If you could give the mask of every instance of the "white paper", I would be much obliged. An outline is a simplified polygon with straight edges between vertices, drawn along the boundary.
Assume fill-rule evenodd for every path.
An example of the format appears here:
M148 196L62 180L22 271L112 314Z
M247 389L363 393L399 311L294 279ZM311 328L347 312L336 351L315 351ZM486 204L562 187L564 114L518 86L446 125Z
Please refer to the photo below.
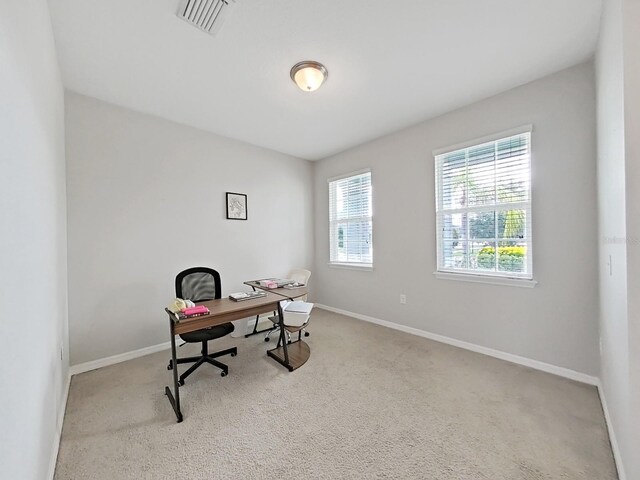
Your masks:
M310 314L315 304L301 301L295 301L289 303L285 306L284 310L287 312Z

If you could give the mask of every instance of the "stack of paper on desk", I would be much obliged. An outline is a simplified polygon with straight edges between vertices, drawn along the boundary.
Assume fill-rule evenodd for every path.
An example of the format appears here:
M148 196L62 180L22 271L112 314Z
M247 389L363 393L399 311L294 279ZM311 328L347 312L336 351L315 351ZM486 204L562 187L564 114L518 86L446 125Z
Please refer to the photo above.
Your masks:
M239 301L249 300L266 296L266 293L261 291L254 291L252 292L239 292L230 294L229 296L230 300Z
M294 280L289 279L269 278L268 279L264 279L256 281L263 287L272 288L278 288L295 283Z

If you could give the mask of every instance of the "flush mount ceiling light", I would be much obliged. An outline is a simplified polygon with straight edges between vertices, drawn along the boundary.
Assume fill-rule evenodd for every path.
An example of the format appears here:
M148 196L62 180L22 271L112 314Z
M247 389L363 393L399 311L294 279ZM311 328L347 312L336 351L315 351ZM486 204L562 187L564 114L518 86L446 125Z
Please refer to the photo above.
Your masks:
M328 77L328 72L324 65L314 61L302 61L293 66L290 73L291 78L302 91L311 92L318 89Z

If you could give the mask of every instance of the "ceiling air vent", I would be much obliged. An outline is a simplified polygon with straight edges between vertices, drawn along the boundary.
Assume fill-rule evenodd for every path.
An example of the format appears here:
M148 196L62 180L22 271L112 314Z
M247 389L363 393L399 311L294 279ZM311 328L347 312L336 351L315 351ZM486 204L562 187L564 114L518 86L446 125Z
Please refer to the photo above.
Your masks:
M218 31L236 0L181 0L177 16L203 31L212 35Z

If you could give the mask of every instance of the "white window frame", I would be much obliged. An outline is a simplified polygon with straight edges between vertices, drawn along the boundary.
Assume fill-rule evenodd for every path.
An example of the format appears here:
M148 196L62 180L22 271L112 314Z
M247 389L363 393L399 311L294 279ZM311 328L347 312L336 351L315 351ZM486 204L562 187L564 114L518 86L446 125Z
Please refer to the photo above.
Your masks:
M365 271L369 271L373 270L373 247L374 243L373 238L373 178L370 167L333 177L327 179L329 206L329 217L328 221L329 231L329 259L328 266L333 267ZM371 216L353 218L353 220L361 220L368 219L371 223L371 239L370 241L372 250L371 263L365 262L347 262L333 261L331 258L331 247L332 237L331 232L333 231L334 225L339 220L330 220L336 217L336 205L331 203L331 183L337 181L364 174L370 173L370 182L372 191L371 198Z
M533 242L532 219L532 196L531 153L532 149L531 134L533 130L532 124L523 126L433 151L435 175L436 237L437 248L435 277L441 279L485 283L497 285L529 287L534 287L537 283L533 277ZM529 133L529 201L516 203L498 205L468 206L464 208L439 210L442 187L442 173L438 166L439 156L489 143L495 143L506 138ZM445 267L441 265L443 242L442 233L439 229L439 218L445 214L460 213L475 213L487 211L492 211L496 212L513 209L527 209L528 213L526 220L527 241L527 273L523 275L515 275L511 272L491 272ZM498 245L495 245L497 262Z

